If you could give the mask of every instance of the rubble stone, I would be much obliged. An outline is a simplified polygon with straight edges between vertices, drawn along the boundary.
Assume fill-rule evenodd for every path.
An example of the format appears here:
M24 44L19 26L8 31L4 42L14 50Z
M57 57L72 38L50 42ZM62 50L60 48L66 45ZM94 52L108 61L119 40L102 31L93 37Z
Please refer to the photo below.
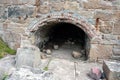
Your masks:
M58 45L54 45L54 49L58 49L60 47Z
M89 56L91 61L92 60L95 61L93 60L97 61L99 59L109 59L111 57L112 53L112 46L106 45L97 44L93 44L92 46L91 44L90 56Z
M37 47L31 46L27 46L29 47L22 47L17 50L16 59L16 67L19 68L25 66L29 66L35 68L39 67L41 62L40 54L41 56L39 49ZM28 56L29 56L29 57L28 58Z
M52 55L52 52L49 48L48 50L47 48L46 53L50 55L51 53Z
M46 53L42 53L41 55L41 59L46 59L48 57L44 54Z
M73 50L72 55L74 58L80 58L82 55L80 52L74 51Z
M120 80L120 67L119 69L120 65L120 62L117 62L113 61L115 62L111 61L104 61L103 66L103 70L106 76L107 80Z

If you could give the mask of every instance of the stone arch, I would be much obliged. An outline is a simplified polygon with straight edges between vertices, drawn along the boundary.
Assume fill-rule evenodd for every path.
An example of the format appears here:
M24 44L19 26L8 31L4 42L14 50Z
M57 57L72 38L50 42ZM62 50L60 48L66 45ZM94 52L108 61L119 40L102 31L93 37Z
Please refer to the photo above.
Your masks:
M50 22L64 22L73 24L77 26L83 30L88 36L90 39L95 38L93 37L97 36L97 34L95 26L91 24L83 17L76 13L67 11L68 12L60 11L62 12L57 13L59 12L50 13L45 15L38 19L37 18L32 21L28 27L27 30L28 33L36 31L38 28L49 23Z
M98 32L96 30L95 26L88 22L87 19L86 19L78 14L77 13L66 11L68 12L61 11L63 12L55 12L43 15L43 16L39 18L35 18L30 24L27 28L26 32L30 37L32 33L34 38L33 40L33 44L38 46L44 43L44 40L41 41L40 39L39 41L40 37L36 37L38 38L36 39L34 35L36 32L37 31L41 28L42 28L46 25L52 22L60 23L62 22L66 23L70 24L69 23L74 25L84 31L87 36L85 44L85 51L88 51L86 52L87 58L88 59L89 59L91 52L89 52L93 49L91 48L92 42L93 44L96 40L97 37L98 39ZM40 46L39 49L41 49ZM36 40L34 40L35 38Z

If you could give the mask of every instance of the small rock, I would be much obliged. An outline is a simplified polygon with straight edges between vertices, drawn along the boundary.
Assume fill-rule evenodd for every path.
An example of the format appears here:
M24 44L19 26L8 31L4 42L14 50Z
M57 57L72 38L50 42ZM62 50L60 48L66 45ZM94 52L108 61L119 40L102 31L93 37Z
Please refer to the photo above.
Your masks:
M58 45L54 45L54 49L58 50L57 49L60 47Z
M71 44L76 44L73 42L71 42Z
M45 54L41 54L41 59L46 59L47 57Z
M83 55L79 52L73 51L72 54L73 57L75 58L79 58Z
M47 54L51 54L53 52L49 49L47 49L46 52Z
M88 74L89 77L95 80L100 80L101 76L101 74L102 74L100 69L96 67L92 67L94 68L91 68L91 70Z
M47 58L51 58L53 56L51 55L47 55L46 54Z
M44 53L46 53L46 50L44 49L41 51Z
M81 53L84 54L85 54L85 50L81 50Z

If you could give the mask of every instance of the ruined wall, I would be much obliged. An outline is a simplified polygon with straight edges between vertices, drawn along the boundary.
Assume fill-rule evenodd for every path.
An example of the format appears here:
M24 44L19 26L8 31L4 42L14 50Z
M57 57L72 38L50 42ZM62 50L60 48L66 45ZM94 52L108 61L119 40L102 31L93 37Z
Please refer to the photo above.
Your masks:
M98 40L93 40L91 41L92 45L91 44L90 58L91 56L93 60L94 59L108 58L112 56L116 56L113 54L118 54L120 51L120 0L40 0L40 7L39 5L36 9L35 0L0 0L0 35L4 40L4 41L8 43L10 47L16 49L19 47L20 47L20 41L24 39L26 39L26 33L25 35L26 28L30 26L29 24L37 19L38 19L49 13L53 13L54 12L58 13L61 11L71 11L78 14L92 25L96 26L96 19L99 18L98 24L99 34L100 35ZM37 10L39 12L34 12ZM35 17L36 15L37 17L37 18Z

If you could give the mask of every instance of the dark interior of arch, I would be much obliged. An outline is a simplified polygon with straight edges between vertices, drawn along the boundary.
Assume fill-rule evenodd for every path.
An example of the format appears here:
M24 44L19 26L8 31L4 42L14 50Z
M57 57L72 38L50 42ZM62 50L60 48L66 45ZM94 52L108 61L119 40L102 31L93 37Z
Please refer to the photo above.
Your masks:
M40 28L36 31L35 36L36 34L36 44L40 49L42 51L46 49L54 50L54 47L52 46L57 45L60 47L58 48L62 48L64 46L65 48L63 49L68 48L70 48L70 50L76 51L82 53L84 55L85 59L88 59L90 46L90 40L88 36L82 29L77 26L70 23L60 22L58 23L52 22L51 22L46 25L38 27ZM77 47L78 49L78 50L76 49ZM69 49L65 49L67 50ZM70 54L71 56L71 53Z

